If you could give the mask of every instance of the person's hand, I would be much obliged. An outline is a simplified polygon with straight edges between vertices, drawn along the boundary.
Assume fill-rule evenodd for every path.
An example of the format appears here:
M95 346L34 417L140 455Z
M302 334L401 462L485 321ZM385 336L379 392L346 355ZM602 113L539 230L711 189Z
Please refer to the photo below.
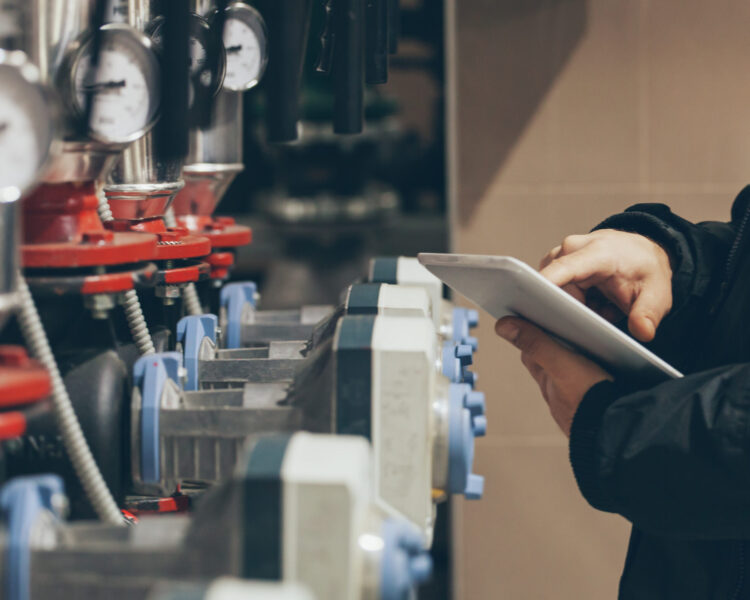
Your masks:
M498 335L508 340L521 350L521 361L536 381L554 419L566 436L570 437L570 430L574 415L586 392L594 385L599 382L612 379L610 375L590 360L565 348L531 323L518 318L508 317L498 320L495 327Z
M661 246L642 235L614 230L605 229L584 235L567 236L560 245L550 251L541 261L539 273L611 321L617 320L618 316L627 315L629 331L639 340L647 342L654 338L658 325L672 307L672 291L671 287L672 271L668 254Z

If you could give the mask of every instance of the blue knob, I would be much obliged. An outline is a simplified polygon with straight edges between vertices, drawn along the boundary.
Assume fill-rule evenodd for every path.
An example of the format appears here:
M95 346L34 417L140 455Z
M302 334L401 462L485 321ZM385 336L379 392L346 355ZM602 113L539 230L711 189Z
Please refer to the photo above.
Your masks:
M206 338L215 345L217 338L216 334L218 327L218 318L212 314L185 317L177 323L177 340L182 344L186 374L185 390L194 391L199 389L199 362L201 347Z
M472 426L473 432L475 437L482 437L486 435L487 427L487 418L483 415L472 416Z
M381 533L384 543L381 561L380 600L402 600L411 596L412 592L417 585L429 579L432 572L432 560L424 545L421 535L414 525L402 518L390 518L383 522Z
M257 286L254 282L235 282L223 286L220 296L221 305L226 311L227 319L226 330L224 333L225 344L227 348L237 348L241 347L241 330L243 313L248 306L254 309L256 306L258 297Z
M9 600L27 600L30 594L31 560L31 537L40 514L46 511L60 518L54 498L64 493L63 482L58 475L35 475L12 479L0 489L0 508L7 527L6 553L4 570L5 588L3 597Z
M467 309L467 318L470 329L476 328L479 323L479 311L472 309Z
M463 344L455 346L455 356L460 362L463 367L470 366L473 362L473 350L471 346Z
M141 396L140 440L141 446L141 479L147 483L155 483L160 481L160 446L159 419L163 389L168 379L172 380L180 386L181 382L180 371L182 367L182 355L176 352L169 352L144 356L139 359L134 366L134 384L140 388Z
M462 369L461 379L459 380L471 386L472 388L475 387L479 378L477 373L473 372L468 369Z
M466 384L451 384L450 389L448 420L449 424L448 441L449 455L447 492L464 494L467 499L477 499L481 497L484 479L472 473L475 445L475 437L486 433L486 419L477 411L484 406L477 396L472 397L471 401L477 414L472 416L471 409L467 407L468 397L471 392Z
M468 408L473 416L484 415L486 410L486 404L485 395L483 392L470 390L466 391L465 401L464 403L466 408Z

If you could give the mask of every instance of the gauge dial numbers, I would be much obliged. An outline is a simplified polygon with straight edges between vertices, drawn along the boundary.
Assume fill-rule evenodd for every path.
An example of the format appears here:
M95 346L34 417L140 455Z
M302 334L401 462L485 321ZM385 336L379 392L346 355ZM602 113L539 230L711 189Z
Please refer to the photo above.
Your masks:
M224 88L233 91L244 91L257 85L262 77L265 70L268 58L268 41L265 23L259 13L251 7L241 2L237 2L230 5L227 9L223 35L223 39L227 57L227 64L224 82Z

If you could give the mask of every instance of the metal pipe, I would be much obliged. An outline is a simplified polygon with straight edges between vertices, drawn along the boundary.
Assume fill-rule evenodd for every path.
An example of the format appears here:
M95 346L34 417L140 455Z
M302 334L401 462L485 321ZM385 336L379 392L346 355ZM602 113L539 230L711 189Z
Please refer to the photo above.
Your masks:
M371 84L383 84L388 82L388 44L389 40L388 19L388 0L367 0L366 13L366 55L365 59L366 75L366 83Z
M268 140L272 142L285 142L297 140L297 125L299 118L299 98L305 54L310 26L312 5L311 0L272 0L268 3L269 59L265 80L267 99L266 123Z
M7 318L17 306L18 299L16 283L16 273L19 264L18 253L18 247L20 234L19 207L18 200L9 202L0 202L0 330L4 325Z
M334 11L335 43L333 62L334 90L334 132L341 134L354 134L362 132L364 116L364 76L365 0L340 0L335 4Z

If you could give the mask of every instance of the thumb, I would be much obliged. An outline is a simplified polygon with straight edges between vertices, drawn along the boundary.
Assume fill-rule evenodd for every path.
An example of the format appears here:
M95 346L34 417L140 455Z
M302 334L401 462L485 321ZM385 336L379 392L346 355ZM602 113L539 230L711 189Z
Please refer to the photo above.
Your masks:
M671 289L651 283L643 288L636 299L629 314L628 325L630 331L639 341L648 342L654 339L657 328L663 318L671 308Z
M574 355L558 343L543 331L534 325L522 319L505 317L496 323L496 333L510 342L520 350L525 358L535 363L553 375L567 372L569 366L567 358Z

